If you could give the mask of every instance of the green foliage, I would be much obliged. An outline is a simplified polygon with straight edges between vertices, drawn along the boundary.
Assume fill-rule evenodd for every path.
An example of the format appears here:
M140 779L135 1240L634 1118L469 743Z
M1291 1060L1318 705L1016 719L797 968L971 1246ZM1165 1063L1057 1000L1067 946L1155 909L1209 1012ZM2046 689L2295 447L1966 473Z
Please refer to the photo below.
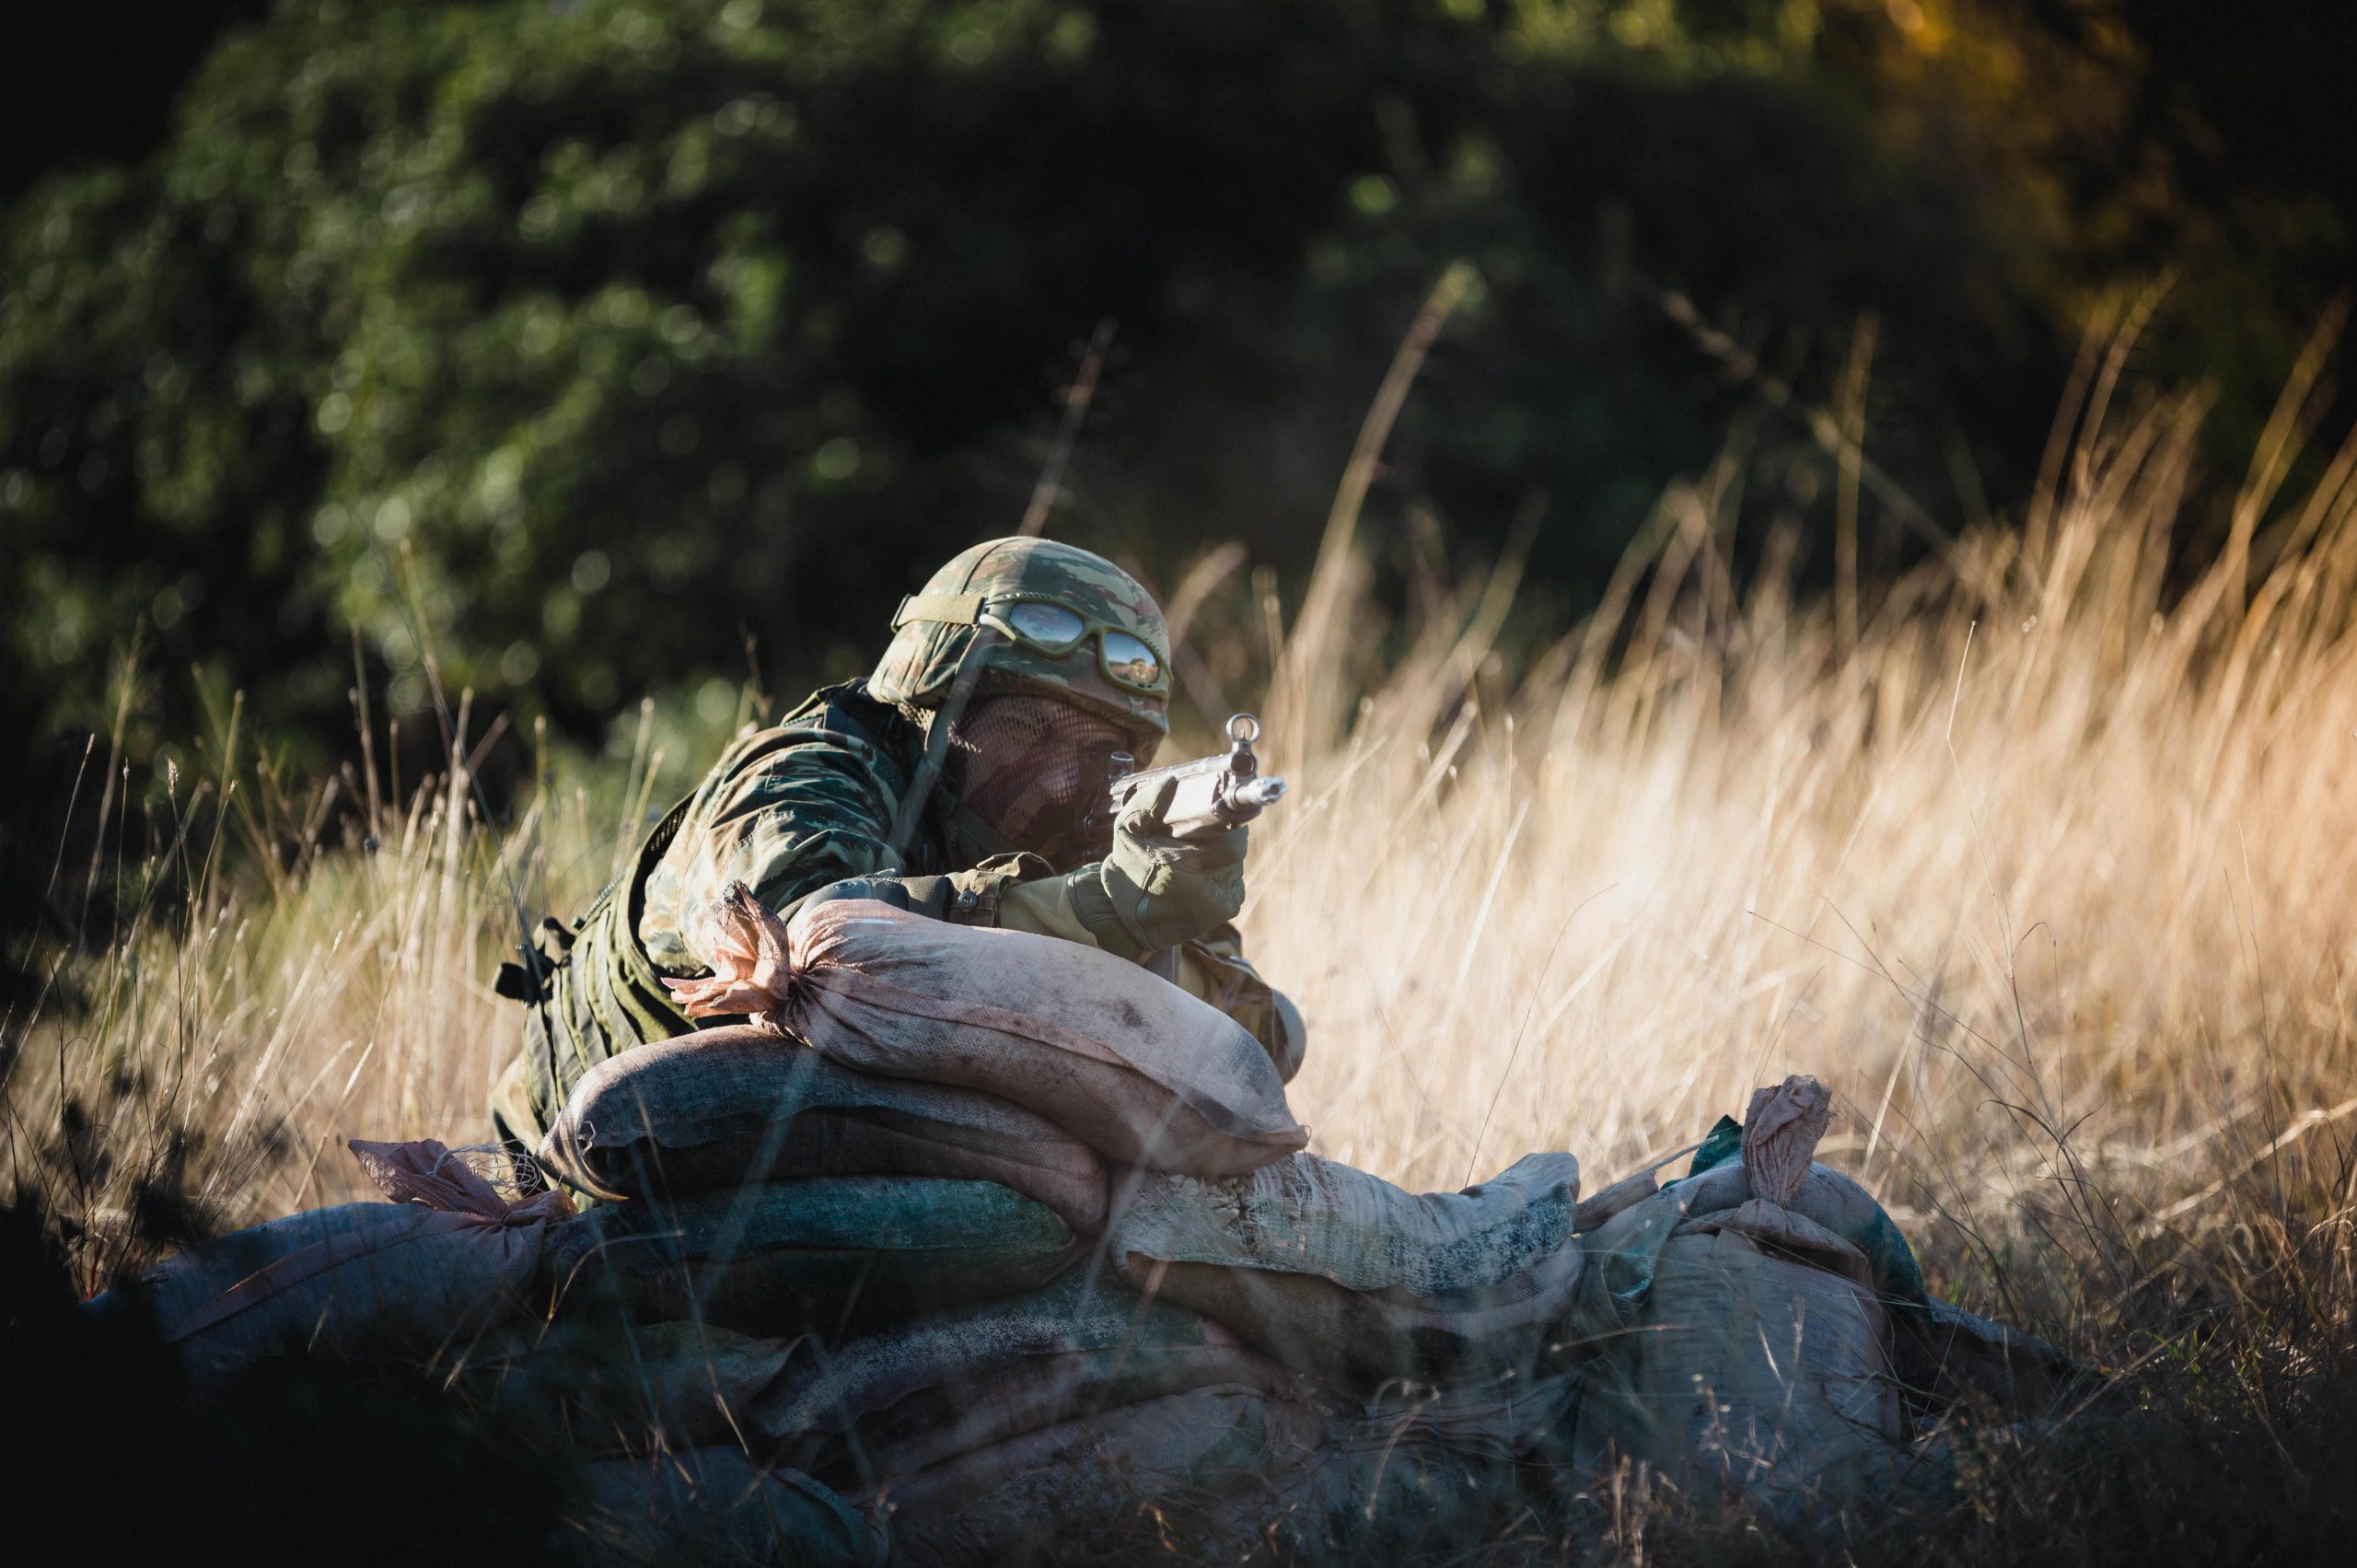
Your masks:
M424 706L427 672L582 728L639 693L741 668L749 634L790 682L856 668L893 599L959 545L1010 527L1036 474L1072 342L1112 318L1121 350L1058 531L1167 571L1205 540L1237 535L1282 566L1305 563L1364 402L1423 288L1451 257L1471 257L1483 281L1402 424L1377 505L1427 505L1473 537L1494 537L1530 489L1552 497L1535 563L1576 605L1638 528L1665 480L1701 468L1757 394L1662 308L1676 290L1809 398L1827 397L1861 311L1879 314L1875 455L1936 517L1960 512L1959 470L2003 500L2027 473L2087 290L2141 258L2073 226L2103 207L2051 188L2062 153L2113 128L2124 68L1993 6L1888 7L1849 0L596 0L447 6L290 1L207 62L164 149L136 168L51 181L11 213L0 246L0 607L7 711L39 726L100 723L106 665L144 621L171 666L202 659L252 693L268 728L342 726L354 636L399 711ZM1828 460L1803 423L1747 427L1760 521L1818 529L1830 508Z

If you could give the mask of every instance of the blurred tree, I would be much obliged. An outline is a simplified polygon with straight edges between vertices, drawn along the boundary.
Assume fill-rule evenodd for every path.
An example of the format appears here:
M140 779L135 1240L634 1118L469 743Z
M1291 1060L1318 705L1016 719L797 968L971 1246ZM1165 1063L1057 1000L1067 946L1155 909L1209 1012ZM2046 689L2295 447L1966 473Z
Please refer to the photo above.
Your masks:
M894 5L296 6L222 46L190 95L172 142L150 167L50 185L14 216L0 331L0 490L16 537L6 633L31 695L75 698L143 613L169 649L222 657L279 719L338 715L338 627L359 627L394 675L397 704L419 706L424 655L436 651L453 681L535 690L565 720L590 721L622 696L737 656L743 628L807 668L941 553L1015 517L1022 453L1003 439L1044 405L1062 344L1109 314L1139 347L1183 335L1235 278L1280 278L1380 149L1364 95L1449 43L1435 23L1357 6L898 6Z
M1482 280L1400 426L1376 508L1428 507L1473 540L1494 540L1533 486L1552 497L1534 562L1568 609L1591 591L1669 478L1706 465L1769 377L1828 402L1863 315L1880 319L1868 429L1877 462L1936 525L2022 494L2079 323L2101 294L2142 281L2218 227L2179 176L2186 116L2163 112L2129 0L509 0L470 6L292 0L213 52L157 153L130 168L52 180L11 209L0 245L0 703L20 726L96 720L110 657L143 621L157 656L249 688L273 732L340 729L354 633L400 709L424 704L426 669L587 728L626 698L740 665L749 633L790 680L854 669L893 600L944 555L1021 515L1074 340L1113 319L1120 349L1057 529L1167 570L1208 539L1237 535L1281 566L1305 563L1364 403L1416 300L1449 258L1472 258ZM2227 399L2256 403L2305 327L2314 290L2270 304L2265 257L2215 271L2193 319L2244 323ZM1830 466L1803 420L1747 421L1745 517L1827 531ZM2346 253L2330 210L2276 202L2297 265Z
M75 6L19 6L10 19L9 48L0 52L0 202L17 197L41 178L95 164L127 163L146 157L164 137L177 99L206 52L229 27L266 16L270 0L174 0L168 6L134 0L83 0Z

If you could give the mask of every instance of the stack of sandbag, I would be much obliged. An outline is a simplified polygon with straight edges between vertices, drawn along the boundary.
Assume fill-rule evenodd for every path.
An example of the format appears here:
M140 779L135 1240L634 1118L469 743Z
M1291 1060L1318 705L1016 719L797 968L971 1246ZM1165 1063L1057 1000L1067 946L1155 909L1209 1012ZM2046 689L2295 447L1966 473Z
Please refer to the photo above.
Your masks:
M743 1424L779 1458L888 1514L896 1560L946 1564L1005 1562L1034 1547L1107 1541L1138 1527L1170 1529L1193 1551L1222 1556L1262 1532L1318 1448L1322 1422L1292 1376L1217 1323L1167 1303L1147 1301L1115 1279L1077 1269L1043 1290L935 1317L825 1350L743 1412Z
M792 1568L877 1568L886 1560L885 1539L864 1515L829 1489L790 1470L757 1464L734 1446L711 1446L649 1457L607 1459L586 1465L582 1479L585 1506L576 1506L553 1544L556 1558L590 1564L747 1564Z
M884 1537L859 1506L792 1466L749 1433L749 1412L779 1382L807 1369L808 1341L749 1337L702 1322L638 1323L625 1315L586 1322L543 1324L491 1337L441 1370L465 1400L574 1462L566 1477L567 1504L549 1546L552 1561L597 1564L748 1563L795 1568L872 1568L886 1557Z
M1299 1153L1307 1137L1286 1109L1282 1081L1259 1043L1224 1015L1136 967L1088 947L1026 934L948 925L865 900L820 902L780 923L739 883L719 903L705 943L719 967L712 980L674 984L691 1015L752 1015L834 1069L830 1074L738 1036L726 1049L726 1117L681 1114L687 1097L626 1088L625 1079L697 1062L703 1041L673 1042L670 1063L628 1052L586 1078L543 1151L558 1170L617 1191L627 1166L633 1192L669 1191L675 1235L737 1235L681 1189L733 1173L811 1179L850 1156L898 1175L993 1180L1052 1206L1083 1240L1097 1228L1068 1193L1083 1182L1074 1141L1111 1167L1106 1254L1132 1286L1217 1320L1283 1365L1364 1388L1401 1376L1487 1376L1537 1367L1550 1325L1564 1316L1585 1263L1573 1239L1579 1173L1569 1155L1533 1156L1497 1179L1457 1194L1411 1195L1364 1173ZM961 1090L1034 1114L1039 1123L986 1135L979 1111L920 1110L909 1097L919 1085L943 1108ZM1009 1220L1000 1233L1025 1249L1016 1269L970 1271L975 1297L994 1294L1023 1267L1055 1269L1049 1238ZM599 1249L658 1240L659 1207L629 1220L592 1217ZM899 1271L865 1290L864 1321L887 1321L920 1271ZM923 1117L922 1165L873 1132L883 1119ZM672 1122L700 1130L656 1134L628 1101L673 1106ZM849 1115L865 1119L861 1137L806 1131Z
M354 1141L351 1147L389 1202L348 1204L299 1214L241 1230L176 1257L145 1274L136 1286L168 1341L179 1344L192 1376L208 1380L233 1373L262 1356L300 1351L358 1359L426 1357L465 1348L485 1333L544 1309L542 1266L552 1240L574 1212L561 1191L511 1199L438 1141L396 1144ZM92 1310L117 1310L119 1301L101 1296Z
M730 1562L869 1567L883 1561L884 1542L864 1515L828 1488L783 1466L749 1458L732 1415L771 1388L793 1353L785 1342L756 1342L701 1324L620 1325L572 1342L545 1334L544 1255L576 1220L562 1192L507 1197L454 1151L431 1142L352 1144L390 1202L350 1204L301 1214L231 1234L165 1262L127 1292L96 1299L92 1312L132 1310L131 1293L140 1297L200 1387L217 1387L265 1357L300 1353L376 1363L435 1359L477 1397L559 1422L566 1452L587 1459L574 1479L578 1494L549 1547L552 1560L588 1562Z
M762 1183L674 1198L603 1205L565 1229L552 1248L549 1262L562 1291L575 1298L617 1296L633 1314L647 1319L698 1319L754 1334L824 1333L830 1337L970 1301L1028 1290L1051 1280L1079 1256L1086 1242L1050 1208L992 1181L855 1175Z
M1569 1154L1530 1155L1493 1179L1457 1193L1412 1194L1353 1167L1302 1153L1240 1176L1214 1179L1136 1171L1117 1188L1106 1251L1133 1287L1215 1318L1285 1365L1363 1390L1399 1378L1461 1379L1533 1373L1549 1355L1550 1329L1569 1312L1586 1262L1573 1237L1578 1201L1578 1162Z
M984 1093L852 1073L768 1028L734 1027L648 1045L607 1061L582 1079L542 1145L542 1162L563 1179L605 1202L567 1232L551 1257L559 1294L615 1294L642 1319L700 1318L760 1334L830 1330L1037 1286L1068 1264L1102 1225L1106 1173L1097 1153L1035 1113Z
M1105 1540L1144 1527L1225 1557L1296 1504L1318 1458L1323 1419L1295 1378L1220 1325L1171 1304L1148 1302L1114 1277L1075 1268L1045 1288L826 1342L820 1337L752 1339L702 1323L637 1324L624 1318L568 1324L470 1359L455 1375L471 1397L559 1422L565 1447L589 1459L598 1511L575 1522L590 1539L640 1539L612 1527L617 1504L683 1550L761 1560L747 1548L746 1516L705 1481L735 1476L746 1489L843 1498L888 1533L896 1560L929 1563L1000 1562L1037 1546ZM677 1478L661 1474L665 1455L692 1461Z
M737 884L717 911L721 974L680 988L699 1015L725 1008L765 1020L639 1048L601 1063L580 1081L542 1144L542 1162L565 1181L606 1202L569 1229L550 1255L550 1276L561 1297L617 1300L643 1318L695 1318L757 1334L844 1334L1043 1285L1086 1252L1104 1225L1108 1158L1157 1169L1224 1176L1283 1157L1306 1143L1266 1051L1230 1018L1132 964L1047 936L943 924L865 900L829 901L781 923Z
M1320 1448L1287 1484L1277 1518L1285 1556L1316 1562L1436 1562L1463 1561L1473 1543L1491 1548L1513 1536L1549 1531L1549 1522L1564 1516L1569 1435L1574 1429L1585 1373L1577 1365L1535 1377L1507 1376L1444 1386L1401 1384L1328 1408Z
M1537 1473L1581 1474L1633 1457L1694 1485L1791 1499L1886 1473L1907 1425L1900 1380L2030 1387L2038 1372L1999 1330L1929 1301L1907 1243L1870 1196L1808 1157L1827 1121L1821 1086L1792 1079L1715 1134L1684 1180L1625 1182L1583 1203L1573 1157L1536 1154L1465 1192L1419 1195L1308 1154L1266 1052L1233 1021L1136 966L1050 937L946 925L869 902L831 901L778 923L739 885L724 903L720 973L679 988L691 1012L756 1019L624 1052L585 1075L545 1140L543 1165L596 1203L578 1216L559 1192L509 1200L437 1145L355 1145L394 1202L296 1215L172 1261L149 1284L168 1332L216 1365L296 1344L371 1355L443 1354L480 1388L553 1413L596 1471L577 1545L764 1559L858 1560L882 1548L911 1562L999 1562L1043 1540L1069 1548L1146 1523L1223 1556L1283 1527L1312 1550L1397 1555L1466 1534Z
M583 1323L540 1324L488 1340L447 1368L448 1378L476 1405L553 1427L566 1452L592 1458L651 1456L703 1446L742 1445L744 1413L806 1354L804 1340L752 1337L702 1322L638 1323L625 1317Z
M1105 1204L1105 1167L1094 1148L1045 1118L995 1095L851 1071L766 1028L723 1028L644 1045L607 1061L583 1077L541 1145L541 1161L568 1183L598 1199L661 1199L760 1182L817 1177L888 1175L993 1181L1044 1204L1081 1234L1100 1228Z
M1684 1178L1624 1205L1583 1237L1591 1272L1564 1334L1604 1348L1589 1375L1575 1440L1576 1468L1590 1472L1622 1458L1642 1460L1689 1486L1743 1493L1796 1516L1806 1499L1891 1483L1913 1460L1904 1445L1913 1425L1904 1394L1936 1376L1991 1376L1991 1365L2066 1365L2051 1349L1931 1301L1911 1249L1884 1209L1856 1183L1809 1158L1829 1116L1829 1096L1815 1079L1797 1077L1757 1093L1743 1125L1723 1121Z

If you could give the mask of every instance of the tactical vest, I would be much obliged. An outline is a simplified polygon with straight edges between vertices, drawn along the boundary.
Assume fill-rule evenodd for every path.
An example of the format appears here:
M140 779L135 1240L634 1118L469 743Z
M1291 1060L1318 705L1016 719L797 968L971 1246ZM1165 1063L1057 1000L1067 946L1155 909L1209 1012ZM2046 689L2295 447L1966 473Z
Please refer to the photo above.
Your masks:
M675 1005L640 935L647 881L688 819L703 788L702 784L666 814L644 840L625 874L602 889L586 916L570 930L552 919L542 923L546 940L529 966L504 965L497 986L501 993L528 1004L523 1056L494 1093L493 1118L501 1140L533 1149L576 1082L596 1065L630 1048L731 1020L717 1018L691 1021ZM909 749L898 711L871 700L854 684L822 691L781 723L865 738L901 764L891 783L904 786L907 769L898 753ZM942 854L930 811L908 856L911 869L934 870ZM731 758L725 756L714 773L728 772Z
M575 1082L596 1065L632 1046L689 1033L695 1026L673 1003L636 932L646 880L685 820L692 796L673 807L644 842L630 870L605 889L573 934L557 937L563 952L543 954L554 966L542 976L540 996L529 996L523 1067L532 1128L509 1125L521 1107L502 1104L493 1109L502 1139L534 1146ZM512 965L502 973L502 991L513 991L519 970Z

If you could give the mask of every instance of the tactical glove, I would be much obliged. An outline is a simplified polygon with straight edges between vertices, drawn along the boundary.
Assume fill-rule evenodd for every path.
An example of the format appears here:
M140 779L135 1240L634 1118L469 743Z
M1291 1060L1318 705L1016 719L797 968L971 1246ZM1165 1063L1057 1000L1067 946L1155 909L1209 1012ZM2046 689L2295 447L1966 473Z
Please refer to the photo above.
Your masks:
M1184 944L1234 920L1244 900L1243 865L1249 829L1240 825L1206 838L1179 839L1169 832L1162 817L1178 787L1178 780L1170 779L1150 799L1134 804L1116 821L1113 847L1103 862L1082 867L1068 877L1074 908L1103 947L1132 958Z

